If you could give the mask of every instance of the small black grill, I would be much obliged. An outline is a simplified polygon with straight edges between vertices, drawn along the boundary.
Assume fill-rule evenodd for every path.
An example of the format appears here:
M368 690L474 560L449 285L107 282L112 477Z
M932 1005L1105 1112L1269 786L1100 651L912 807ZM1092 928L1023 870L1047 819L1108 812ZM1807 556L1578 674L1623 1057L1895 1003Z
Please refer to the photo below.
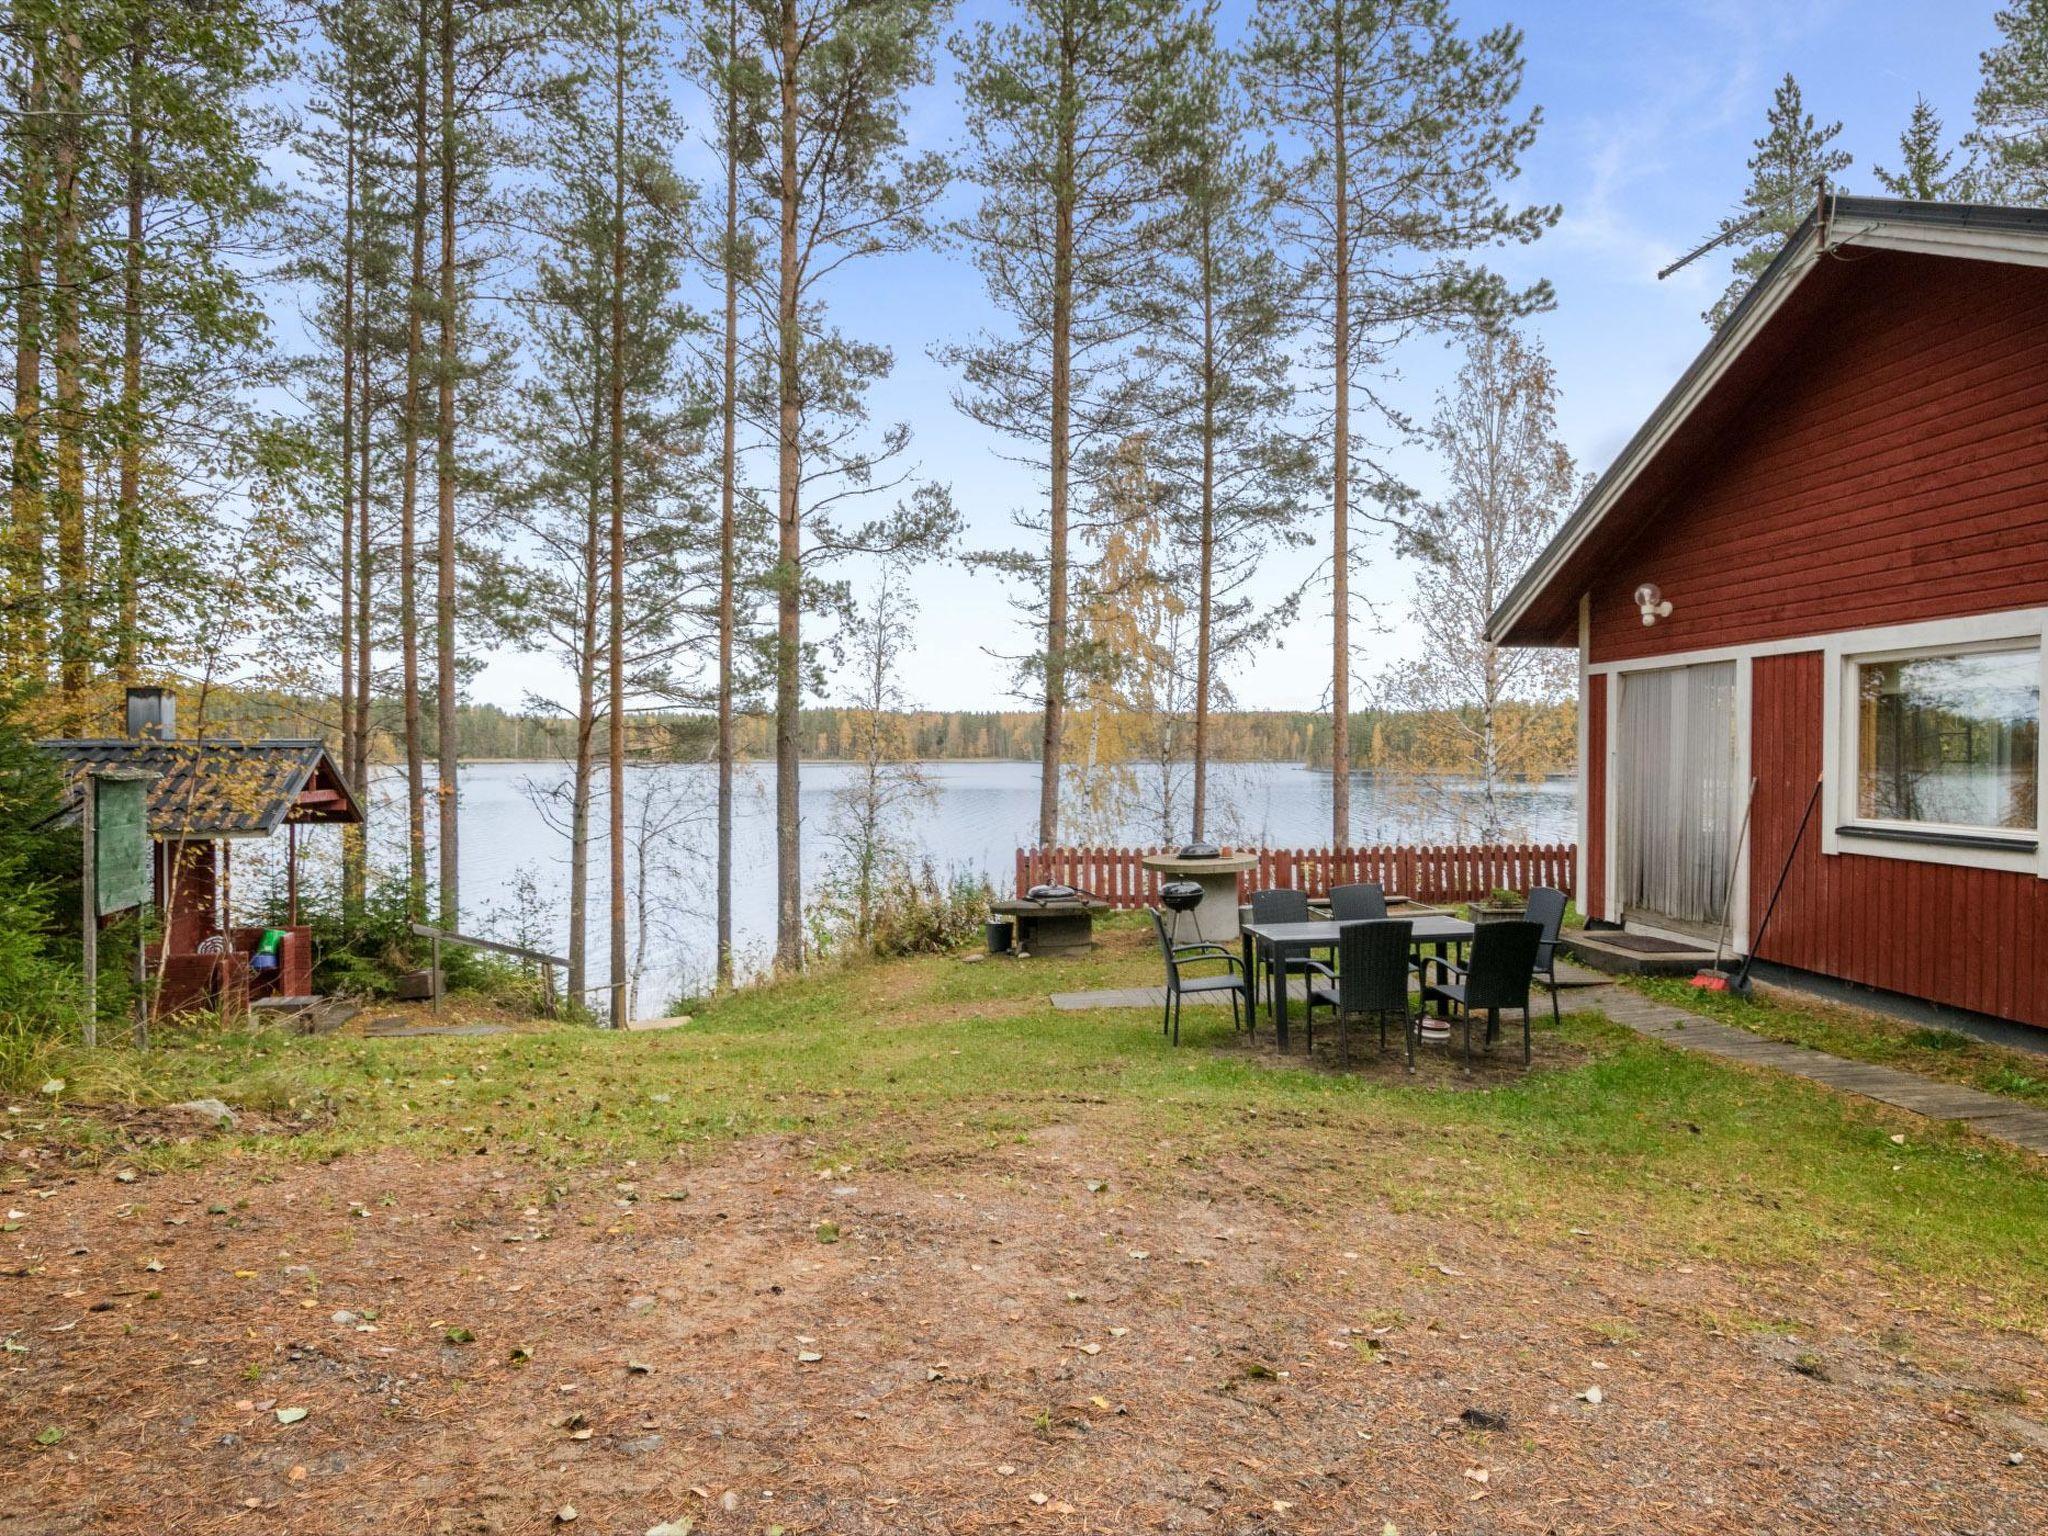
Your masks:
M1202 902L1204 893L1202 885L1194 881L1174 881L1163 884L1159 889L1159 897L1162 905L1169 911L1180 913L1192 910Z
M1083 893L1071 886L1060 884L1041 884L1032 886L1026 891L1024 899L1039 903L1067 902L1083 899Z

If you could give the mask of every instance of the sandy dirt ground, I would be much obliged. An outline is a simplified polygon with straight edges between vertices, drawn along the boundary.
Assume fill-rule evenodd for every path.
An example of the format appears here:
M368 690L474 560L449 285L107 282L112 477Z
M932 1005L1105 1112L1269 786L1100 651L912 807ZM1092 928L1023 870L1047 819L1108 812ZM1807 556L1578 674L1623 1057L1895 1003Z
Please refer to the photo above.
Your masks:
M1077 1105L1063 1121L980 1150L915 1157L882 1171L819 1169L817 1149L791 1138L745 1140L689 1161L554 1173L492 1149L436 1163L393 1152L317 1166L233 1158L197 1174L45 1171L8 1189L10 1230L0 1251L0 1533L647 1533L1094 1531L1460 1533L1934 1532L2021 1536L2048 1530L2047 1348L2036 1337L1962 1330L1896 1302L1865 1277L1741 1273L1706 1263L1643 1267L1611 1257L1599 1230L1519 1235L1421 1213L1345 1180L1341 1159L1301 1142L1194 1159L1129 1132L1114 1106Z

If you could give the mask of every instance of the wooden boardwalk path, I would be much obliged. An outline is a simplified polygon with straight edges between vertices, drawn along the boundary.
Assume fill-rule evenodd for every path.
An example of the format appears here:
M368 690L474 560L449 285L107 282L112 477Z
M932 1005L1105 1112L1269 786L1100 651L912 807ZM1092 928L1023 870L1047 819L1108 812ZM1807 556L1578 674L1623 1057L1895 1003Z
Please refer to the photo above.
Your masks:
M1744 1029L1644 997L1623 987L1610 986L1589 993L1588 1001L1611 1020L1675 1047L1775 1069L1847 1093L1863 1096L1934 1119L1961 1121L1982 1134L2037 1153L2048 1154L2048 1109L1978 1090L1879 1065L1847 1060L1802 1046L1769 1040Z

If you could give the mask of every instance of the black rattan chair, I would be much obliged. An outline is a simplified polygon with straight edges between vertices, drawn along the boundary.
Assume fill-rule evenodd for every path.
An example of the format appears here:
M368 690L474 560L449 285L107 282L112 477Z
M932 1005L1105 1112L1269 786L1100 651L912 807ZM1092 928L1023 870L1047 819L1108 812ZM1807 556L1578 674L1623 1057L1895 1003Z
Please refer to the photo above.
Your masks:
M1549 888L1539 888L1530 892L1526 908L1526 919L1541 925L1542 933L1532 972L1545 980L1552 1001L1554 1023L1561 1023L1556 972L1556 952L1568 898L1564 892Z
M1499 1032L1499 1012L1514 1008L1522 1013L1525 1066L1533 1059L1528 999L1543 931L1540 923L1518 920L1480 924L1471 939L1468 964L1462 966L1434 956L1424 960L1423 1001L1439 997L1459 1012L1465 1023L1465 1054L1468 1066L1472 1055L1472 1020L1475 1013L1486 1013L1488 1048Z
M1150 908L1165 965L1166 994L1161 1033L1170 1033L1174 1044L1179 1044L1181 1000L1184 994L1207 995L1222 992L1229 992L1234 1028L1240 1023L1239 1000L1246 992L1241 958L1219 944L1207 943L1177 945L1172 942L1163 913L1157 908ZM1223 976L1182 977L1181 966L1217 960L1225 962L1231 969Z
M1411 921L1382 919L1343 923L1340 929L1337 972L1326 984L1311 983L1308 990L1307 1021L1308 1047L1312 1053L1315 1012L1319 1005L1334 1009L1339 1023L1341 1059L1348 1065L1348 1025L1352 1018L1376 1018L1380 1029L1380 1051L1385 1052L1388 1015L1400 1016L1411 1070L1414 1063L1414 1034L1409 1006Z
M1281 887L1253 892L1250 903L1252 923L1296 923L1311 921L1308 897L1301 891ZM1253 986L1261 985L1261 976L1271 977L1273 960L1264 945L1260 945L1254 955L1255 967L1260 974L1250 978ZM1323 969L1306 956L1294 955L1286 960L1286 974L1303 975Z
M1328 897L1332 919L1340 923L1384 920L1389 916L1382 886L1368 882L1331 887Z

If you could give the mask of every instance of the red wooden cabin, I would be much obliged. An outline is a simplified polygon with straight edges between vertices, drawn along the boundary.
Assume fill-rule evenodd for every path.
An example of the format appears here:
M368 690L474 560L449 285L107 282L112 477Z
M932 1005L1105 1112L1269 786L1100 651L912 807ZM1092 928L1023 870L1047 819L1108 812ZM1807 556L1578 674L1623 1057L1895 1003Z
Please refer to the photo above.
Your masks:
M88 770L114 768L152 774L147 815L154 848L154 894L163 938L149 958L158 986L155 1009L165 1015L198 1009L244 1012L253 997L305 998L312 993L311 931L297 922L298 830L301 826L358 824L363 820L357 801L324 745L318 740L177 740L174 702L164 690L134 689L130 691L127 738L52 740L42 746L63 761L74 788ZM249 963L264 930L233 925L230 914L233 849L237 842L273 837L282 828L288 839L288 918L277 970L257 973Z
M1580 666L1580 906L1591 918L1666 937L1712 936L1728 901L1735 951L1745 953L1788 859L1783 898L1756 948L1759 962L2048 1028L2048 854L2041 813L2048 776L2040 732L2048 612L2048 212L1830 196L1820 204L1493 616L1489 632L1503 645L1577 646ZM1740 827L1753 780L1755 802L1746 839Z

